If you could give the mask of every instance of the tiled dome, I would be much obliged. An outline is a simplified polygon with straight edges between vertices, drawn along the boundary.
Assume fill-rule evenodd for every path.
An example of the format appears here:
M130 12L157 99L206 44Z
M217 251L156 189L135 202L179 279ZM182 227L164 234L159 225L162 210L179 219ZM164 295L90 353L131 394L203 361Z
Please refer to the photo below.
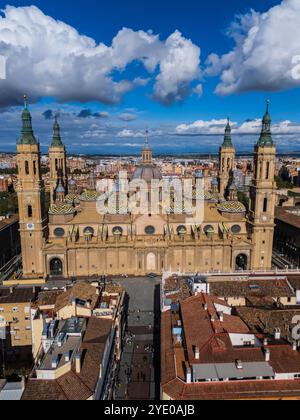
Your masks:
M72 204L74 203L78 204L80 200L79 201L79 196L77 194L73 194L72 193L68 194L65 198L65 200L68 204Z
M99 197L99 193L96 191L86 191L80 196L80 200L88 202L97 201L98 197Z
M226 201L228 202L221 203L218 207L219 211L229 213L244 213L246 212L246 208L245 207L241 202L235 201Z
M68 204L65 204L61 205L54 205L50 207L49 214L52 215L70 215L75 213L75 209L71 206Z

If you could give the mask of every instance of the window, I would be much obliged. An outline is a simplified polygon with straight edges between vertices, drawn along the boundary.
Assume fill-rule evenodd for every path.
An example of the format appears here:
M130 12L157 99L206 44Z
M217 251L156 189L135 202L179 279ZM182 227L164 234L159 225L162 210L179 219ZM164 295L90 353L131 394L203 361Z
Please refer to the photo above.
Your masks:
M28 217L28 218L32 218L33 214L33 209L31 205L29 205L27 209Z
M214 227L210 225L206 225L208 226L205 226L204 231L206 234L210 233L214 233Z
M112 231L113 235L116 236L121 236L123 233L123 229L121 227L117 226L118 227L114 227Z
M4 308L0 308L0 313L4 313L4 311L5 313Z
M19 311L17 307L13 307L15 308L12 308L12 312L14 313L18 313Z
M56 228L54 231L54 236L59 237L64 237L65 235L65 230L62 228Z
M93 236L94 234L94 229L91 227L86 227L84 230L84 235L89 235Z
M231 229L231 231L233 234L237 234L241 233L241 229L242 230L240 225L234 225Z
M263 212L266 213L268 210L268 200L266 197L264 200L263 208Z
M266 179L269 180L270 174L270 164L271 163L267 162L266 175Z
M149 226L145 228L145 233L148 235L154 235L155 233L155 228L153 226Z
M25 161L25 174L28 175L29 175L29 162L27 161Z
M185 226L182 225L178 227L177 230L177 234L180 235L185 235L187 232L187 230Z
M33 167L34 175L38 174L37 173L37 168L36 161L33 162Z

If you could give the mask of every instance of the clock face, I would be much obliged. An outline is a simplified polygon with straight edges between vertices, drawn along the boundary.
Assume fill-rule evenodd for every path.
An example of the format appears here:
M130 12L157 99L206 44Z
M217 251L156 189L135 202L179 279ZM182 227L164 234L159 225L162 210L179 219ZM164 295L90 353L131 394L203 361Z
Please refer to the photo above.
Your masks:
M262 219L263 222L267 222L268 220L267 216L263 216Z
M34 224L30 223L28 224L27 225L27 230L31 231L34 230L35 226Z

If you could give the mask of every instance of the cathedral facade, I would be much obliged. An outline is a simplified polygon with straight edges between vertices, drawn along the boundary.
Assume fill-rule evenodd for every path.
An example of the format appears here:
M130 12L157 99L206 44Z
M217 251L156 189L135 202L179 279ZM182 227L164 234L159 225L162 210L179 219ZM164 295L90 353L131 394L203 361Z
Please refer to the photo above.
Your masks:
M40 168L40 148L33 131L31 115L26 102L22 115L22 132L17 146L19 171L18 192L24 279L75 278L122 274L142 276L152 273L160 275L165 271L188 273L229 272L244 270L267 270L271 268L274 230L275 194L275 172L276 150L271 134L271 119L268 106L263 121L262 132L254 151L255 172L251 193L249 210L238 199L238 192L234 181L235 151L232 141L230 122L226 125L224 142L220 149L220 160L219 177L212 182L211 190L203 193L203 217L191 223L188 212L177 213L172 201L168 212L151 214L151 210L143 214L124 213L120 211L115 214L101 214L97 208L99 193L91 176L87 190L79 194L74 181L67 179L66 151L61 138L59 123L55 117L53 140L49 150L50 168L50 199L51 205L48 215L45 211L45 191ZM162 174L153 162L151 148L148 143L144 146L142 162L133 175L131 180L143 180L148 186L153 180L162 181Z

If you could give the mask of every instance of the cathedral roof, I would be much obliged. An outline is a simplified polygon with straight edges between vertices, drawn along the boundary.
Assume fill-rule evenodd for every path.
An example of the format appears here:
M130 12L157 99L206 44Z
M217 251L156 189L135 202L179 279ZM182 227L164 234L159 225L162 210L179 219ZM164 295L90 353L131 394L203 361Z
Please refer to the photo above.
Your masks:
M80 202L80 198L79 195L71 193L69 194L65 197L65 201L69 204L78 203Z
M153 180L160 180L162 179L162 175L160 171L156 166L152 165L143 165L136 169L136 170L133 175L132 179L135 180L141 179L147 182L151 182Z
M52 205L49 211L49 214L52 215L67 215L74 214L76 210L71 205L67 204L64 204L60 205Z
M231 213L245 213L246 211L246 207L241 202L237 201L227 201L222 203L218 206L218 210L222 212Z
M100 194L95 190L88 190L81 194L82 195L78 198L82 201L90 202L97 201L98 198Z

